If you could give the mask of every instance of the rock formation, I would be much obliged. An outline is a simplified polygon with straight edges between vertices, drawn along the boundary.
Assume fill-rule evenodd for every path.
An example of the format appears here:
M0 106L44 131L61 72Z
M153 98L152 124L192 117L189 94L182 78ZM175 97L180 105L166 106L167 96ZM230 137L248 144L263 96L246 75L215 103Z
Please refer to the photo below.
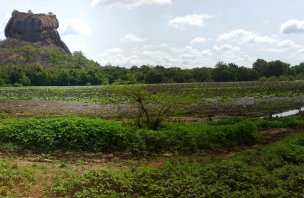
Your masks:
M59 47L63 49L68 53L70 53L70 51L66 45L61 39L59 34L57 30L59 26L59 23L55 15L51 13L47 14L34 14L30 12L26 13L15 11L13 11L12 16L6 26L5 31L5 36L8 38L12 38L29 42L42 44L43 45L55 46Z

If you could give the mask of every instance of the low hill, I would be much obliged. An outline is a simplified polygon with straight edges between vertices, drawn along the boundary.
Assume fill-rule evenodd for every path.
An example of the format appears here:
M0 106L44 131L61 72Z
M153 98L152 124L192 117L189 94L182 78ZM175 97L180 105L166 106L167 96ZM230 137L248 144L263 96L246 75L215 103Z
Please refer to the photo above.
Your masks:
M7 39L0 42L0 84L23 85L74 85L97 84L102 84L102 82L105 78L101 73L101 68L99 64L86 58L81 52L75 52L72 54L65 53L64 49L26 42L13 39Z
M0 42L0 65L27 65L38 64L45 68L51 67L56 65L71 61L74 56L64 53L63 49L56 47L43 46L43 45L12 39L7 39Z

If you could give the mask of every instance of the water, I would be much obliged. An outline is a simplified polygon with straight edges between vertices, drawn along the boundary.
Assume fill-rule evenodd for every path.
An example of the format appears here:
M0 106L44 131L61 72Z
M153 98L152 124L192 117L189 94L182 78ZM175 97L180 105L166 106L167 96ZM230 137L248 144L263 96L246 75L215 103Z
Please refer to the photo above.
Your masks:
M304 111L304 107L300 108L302 109L297 109L291 110L276 114L272 115L273 118L278 117L285 117L295 115L299 113Z

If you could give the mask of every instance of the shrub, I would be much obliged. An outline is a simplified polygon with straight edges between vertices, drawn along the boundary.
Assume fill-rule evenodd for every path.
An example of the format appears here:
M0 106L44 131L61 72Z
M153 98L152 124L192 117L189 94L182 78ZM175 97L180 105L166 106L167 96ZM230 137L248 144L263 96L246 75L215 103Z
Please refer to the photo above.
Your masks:
M134 154L146 154L159 153L168 151L175 152L195 152L199 150L254 144L259 137L257 132L257 128L277 127L288 126L301 126L304 124L302 120L298 119L275 119L270 121L250 119L232 119L221 121L218 126L212 122L204 123L164 123L164 127L159 130L153 130L141 129L122 123L124 122L76 117L72 118L57 118L29 119L17 120L16 122L4 124L0 129L0 141L14 144L23 148L40 151L65 150L82 151L105 152L126 152Z
M29 119L18 122L14 124L8 125L0 129L1 140L7 142L11 142L28 149L34 149L46 151L58 149L67 150L90 151L124 151L128 146L127 137L132 139L132 133L131 128L124 128L119 122L105 121L96 119L76 118L66 118L62 119Z

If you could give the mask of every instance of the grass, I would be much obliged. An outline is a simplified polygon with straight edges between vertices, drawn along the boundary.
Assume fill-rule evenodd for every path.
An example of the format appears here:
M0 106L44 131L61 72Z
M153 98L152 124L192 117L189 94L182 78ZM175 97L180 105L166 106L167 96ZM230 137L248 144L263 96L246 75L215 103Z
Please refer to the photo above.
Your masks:
M26 168L19 168L17 164L11 163L11 161L9 160L5 160L1 159L0 162L0 196L3 197L15 197L16 195L20 196L24 196L28 195L31 183L33 179L33 175L34 173L32 169Z

